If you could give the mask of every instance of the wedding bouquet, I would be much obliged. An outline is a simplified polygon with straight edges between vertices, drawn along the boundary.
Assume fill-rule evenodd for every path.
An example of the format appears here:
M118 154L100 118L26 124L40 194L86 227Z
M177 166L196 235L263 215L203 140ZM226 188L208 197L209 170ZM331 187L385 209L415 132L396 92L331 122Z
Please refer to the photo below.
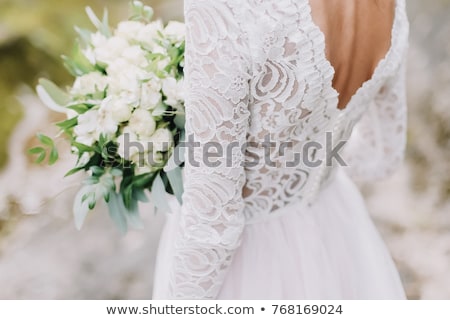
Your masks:
M121 21L115 29L110 28L106 9L101 21L90 8L85 9L96 30L92 31L75 28L79 36L71 56L63 58L65 66L75 78L73 85L66 89L61 89L49 80L41 79L37 88L38 97L50 108L66 114L67 120L56 124L69 140L73 151L78 157L76 165L67 175L82 171L87 172L87 176L74 201L74 214L76 227L80 229L88 213L101 198L107 203L110 215L121 231L125 232L130 227L141 227L137 203L149 201L145 191L150 191L151 201L160 209L167 209L166 193L174 194L181 203L183 155L175 149L183 139L184 128L183 74L185 29L183 23L172 21L165 25L160 20L153 20L153 9L137 1L130 3L131 15L127 21ZM30 153L38 155L37 161L42 162L48 153L49 164L54 163L58 158L58 152L52 139L40 133L38 137L44 146L31 149ZM179 157L178 161L173 161L176 153Z

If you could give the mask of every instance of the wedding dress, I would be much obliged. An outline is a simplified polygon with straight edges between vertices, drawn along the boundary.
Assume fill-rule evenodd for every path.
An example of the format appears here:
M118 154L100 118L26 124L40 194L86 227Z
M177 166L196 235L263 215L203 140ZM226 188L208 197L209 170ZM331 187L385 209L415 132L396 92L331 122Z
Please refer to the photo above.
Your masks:
M338 94L332 85L334 69L326 57L324 35L312 19L311 8L307 0L189 0L184 2L187 27L185 79L187 84L186 111L186 131L201 147L194 148L185 168L185 191L181 208L168 215L158 251L153 298L160 299L404 299L405 294L396 268L368 213L360 193L352 179L369 180L384 177L392 172L402 160L405 145L406 107L404 82L405 58L408 40L408 25L404 0L397 0L390 49L373 74L353 96L345 109L338 109ZM348 140L341 154L348 166L336 162L328 163L326 148L317 148L308 155L311 162L288 165L310 142L324 147L329 142L335 147ZM204 160L205 145L215 145L209 152L235 145L227 156L217 153L215 165L207 165ZM268 138L272 144L270 148L261 148Z

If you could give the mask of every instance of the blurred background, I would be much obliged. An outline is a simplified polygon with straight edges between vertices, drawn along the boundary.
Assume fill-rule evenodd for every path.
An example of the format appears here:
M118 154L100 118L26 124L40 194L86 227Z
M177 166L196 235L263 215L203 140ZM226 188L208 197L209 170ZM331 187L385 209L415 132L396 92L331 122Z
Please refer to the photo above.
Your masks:
M146 226L144 231L132 231L122 237L110 220L104 207L100 206L92 212L81 233L75 230L72 215L72 202L80 176L63 180L64 173L73 166L74 160L68 155L52 167L34 165L26 150L36 144L35 133L39 131L52 136L56 134L53 124L59 117L41 105L33 91L39 77L46 77L61 85L70 84L71 78L62 66L60 55L69 53L75 37L74 25L91 28L83 8L88 4L99 14L106 5L109 9L112 25L128 17L127 0L0 0L0 299L149 299L151 295L155 254L163 216L154 213L150 207L144 206L140 209ZM408 93L409 103L409 142L406 162L400 171L390 179L376 184L362 186L372 214L400 270L409 299L450 299L450 41L450 0L407 0L411 26L411 45L409 59ZM146 1L145 3L154 7L157 16L165 19L182 19L182 0ZM62 138L57 144L63 155L68 147Z

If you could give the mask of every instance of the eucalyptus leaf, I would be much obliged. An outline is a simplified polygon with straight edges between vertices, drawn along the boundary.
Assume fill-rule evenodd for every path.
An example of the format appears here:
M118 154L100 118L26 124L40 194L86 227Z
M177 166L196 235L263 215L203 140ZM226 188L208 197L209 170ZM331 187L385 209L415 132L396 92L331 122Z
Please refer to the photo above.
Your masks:
M151 197L152 201L155 205L155 207L163 212L171 212L171 210L168 204L168 200L166 192L164 183L160 175L158 175L155 179L152 186L151 193Z
M177 114L174 119L174 122L178 129L184 129L186 120L185 114Z
M75 197L74 202L73 209L74 219L75 225L78 230L81 230L82 227L89 211L89 204L81 199L85 198L93 189L91 186L83 186L78 192Z
M124 206L120 195L119 195L115 192L111 191L109 196L109 200L108 204L109 214L111 218L118 228L122 234L126 233L128 229L128 225L126 215L126 210Z
M182 204L182 195L184 191L183 185L182 170L179 166L167 172L166 173L167 176L170 184L179 203Z
M91 7L90 8L89 6L85 8L85 10L92 24L100 31L100 30L102 27L102 21L98 18L94 12Z
M45 87L41 85L37 85L36 90L37 94L42 103L44 103L46 107L53 111L61 113L65 113L68 111L63 106L55 102L54 98L50 95Z

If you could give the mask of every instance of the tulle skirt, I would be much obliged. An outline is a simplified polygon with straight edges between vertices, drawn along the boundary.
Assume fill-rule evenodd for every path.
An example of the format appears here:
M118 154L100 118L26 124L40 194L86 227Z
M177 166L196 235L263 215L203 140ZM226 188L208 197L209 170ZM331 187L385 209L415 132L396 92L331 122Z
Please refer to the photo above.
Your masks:
M371 219L359 191L341 168L340 168L328 185L324 187L313 205L309 207L293 204L281 209L274 218L246 226L242 238L242 243L235 255L217 299L246 299L295 300L306 299L311 300L334 299L405 299L405 295L398 272L390 255ZM176 221L172 215L166 223L159 248L155 276L154 296L159 296L165 288L160 287L158 280L166 277L167 266L166 262L170 257L170 245L173 239Z

